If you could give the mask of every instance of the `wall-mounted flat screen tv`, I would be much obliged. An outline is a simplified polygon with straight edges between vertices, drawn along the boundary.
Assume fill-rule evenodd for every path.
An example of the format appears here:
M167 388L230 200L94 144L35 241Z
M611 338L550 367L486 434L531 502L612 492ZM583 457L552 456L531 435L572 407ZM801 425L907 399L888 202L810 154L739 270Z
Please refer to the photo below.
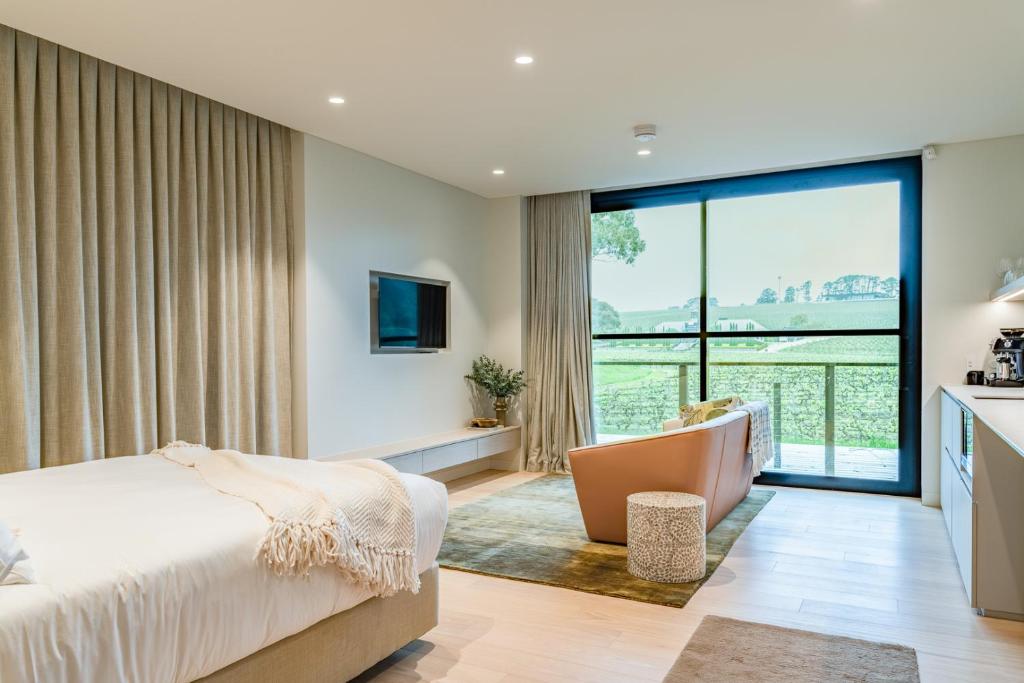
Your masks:
M449 348L450 307L449 282L418 277L370 271L371 353L402 353L435 352Z

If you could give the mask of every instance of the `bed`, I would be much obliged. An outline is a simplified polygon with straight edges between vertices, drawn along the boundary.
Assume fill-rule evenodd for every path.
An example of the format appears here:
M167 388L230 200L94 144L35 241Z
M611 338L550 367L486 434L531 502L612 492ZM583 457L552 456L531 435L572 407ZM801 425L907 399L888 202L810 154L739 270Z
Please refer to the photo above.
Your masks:
M443 484L415 475L401 474L413 503L416 532L416 566L424 586L416 596L405 591L389 598L375 598L328 567L315 567L308 577L277 577L254 554L268 522L253 503L221 493L207 485L196 472L155 456L138 455L0 476L0 519L18 531L21 544L29 554L38 583L0 587L0 681L191 681L209 677L209 681L286 680L346 680L432 628L437 622L437 557L447 517L447 495Z

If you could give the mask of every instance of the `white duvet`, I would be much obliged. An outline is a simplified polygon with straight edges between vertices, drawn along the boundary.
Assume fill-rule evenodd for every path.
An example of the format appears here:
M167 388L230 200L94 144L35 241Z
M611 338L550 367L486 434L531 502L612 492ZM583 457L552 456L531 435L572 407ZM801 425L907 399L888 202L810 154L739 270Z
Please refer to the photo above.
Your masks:
M332 568L314 568L309 578L277 577L254 556L268 522L254 504L215 491L194 472L155 456L134 456L0 476L0 519L20 531L19 541L32 559L37 583L0 587L0 682L9 683L24 681L189 681L207 675L272 643L366 600L370 593L346 581ZM447 495L443 485L423 477L402 474L415 511L418 572L430 568L438 553L447 517Z

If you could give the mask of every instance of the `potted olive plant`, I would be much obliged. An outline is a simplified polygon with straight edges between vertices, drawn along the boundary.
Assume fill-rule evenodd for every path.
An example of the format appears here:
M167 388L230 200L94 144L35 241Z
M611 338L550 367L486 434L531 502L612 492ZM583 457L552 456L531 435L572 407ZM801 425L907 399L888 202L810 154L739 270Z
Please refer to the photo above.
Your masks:
M473 361L471 373L465 377L476 384L493 399L495 414L499 425L505 426L509 401L517 396L522 392L526 385L525 373L521 370L515 371L506 369L499 363L485 355Z

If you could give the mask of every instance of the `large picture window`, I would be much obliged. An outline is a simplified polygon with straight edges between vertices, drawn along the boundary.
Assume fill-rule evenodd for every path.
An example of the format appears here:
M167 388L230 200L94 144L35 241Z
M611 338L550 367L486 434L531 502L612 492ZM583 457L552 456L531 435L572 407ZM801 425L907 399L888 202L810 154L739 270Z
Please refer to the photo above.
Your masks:
M917 157L594 194L592 200L592 315L596 430L600 441L655 432L686 403L734 395L767 402L772 407L776 452L762 477L763 482L909 494L919 492L920 162Z

